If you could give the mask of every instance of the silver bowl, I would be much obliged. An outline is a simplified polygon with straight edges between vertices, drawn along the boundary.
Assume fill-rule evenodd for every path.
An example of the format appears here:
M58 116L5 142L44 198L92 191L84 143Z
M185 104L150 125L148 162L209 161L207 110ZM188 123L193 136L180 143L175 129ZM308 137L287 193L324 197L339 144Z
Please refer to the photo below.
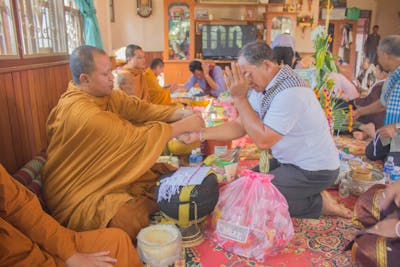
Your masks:
M350 182L350 191L353 195L358 196L366 191L371 187L376 184L385 184L385 181L383 173L374 169L372 171L371 169L372 179L370 180L352 179L351 174L349 171L348 175L351 181Z

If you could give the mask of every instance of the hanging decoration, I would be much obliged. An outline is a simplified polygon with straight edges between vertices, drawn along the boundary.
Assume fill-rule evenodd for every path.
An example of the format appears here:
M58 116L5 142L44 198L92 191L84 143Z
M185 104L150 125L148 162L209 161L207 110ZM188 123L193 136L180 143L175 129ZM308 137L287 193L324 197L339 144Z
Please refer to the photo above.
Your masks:
M152 0L137 0L137 14L142 17L148 17L151 15L152 11Z

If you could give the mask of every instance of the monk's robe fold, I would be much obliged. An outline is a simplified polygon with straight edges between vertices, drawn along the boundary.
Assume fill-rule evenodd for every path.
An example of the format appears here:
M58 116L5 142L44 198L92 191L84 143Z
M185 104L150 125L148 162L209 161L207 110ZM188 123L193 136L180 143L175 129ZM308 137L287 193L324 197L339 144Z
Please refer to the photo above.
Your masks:
M94 97L74 86L71 81L67 92L62 95L57 105L50 114L47 123L47 132L49 144L47 151L48 159L43 169L43 191L46 204L54 217L62 224L72 229L81 231L106 227L108 223L122 205L133 198L132 192L141 193L141 186L145 188L155 184L155 175L148 171L162 152L171 134L171 126L161 121L167 121L174 111L174 107L153 105L140 100L135 97L130 97L120 90L114 90L110 96L102 97Z
M53 218L43 211L41 206L36 196L22 185L13 179L0 163L0 266L66 266L65 261L76 252L86 253L90 253L102 251L110 251L110 256L118 258L118 263L114 266L142 266L138 254L132 245L129 237L119 229L107 229L78 233L63 227Z
M133 83L134 95L140 99L145 101L150 102L149 93L149 89L148 85L144 76L143 70L135 68L129 67L128 65L124 65L122 68L130 73L130 77Z
M144 71L144 75L148 88L150 102L154 104L167 105L171 104L170 90L166 89L159 85L157 78L153 71L151 69L147 69Z

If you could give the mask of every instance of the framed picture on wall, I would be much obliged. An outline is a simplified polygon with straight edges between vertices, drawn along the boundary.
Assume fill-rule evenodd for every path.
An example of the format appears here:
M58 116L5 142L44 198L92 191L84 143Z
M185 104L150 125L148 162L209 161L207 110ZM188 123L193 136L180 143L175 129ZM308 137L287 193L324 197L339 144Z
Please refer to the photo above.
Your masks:
M346 8L347 6L347 0L332 0L330 1L334 8ZM326 0L320 0L319 2L319 6L322 7L326 7L328 1Z
M208 19L209 17L209 12L207 8L196 8L195 11L195 15L196 19Z
M258 0L199 0L200 3L216 3L214 4L223 3L228 3L230 4L235 3L239 4L248 3L252 3L257 4L258 2Z

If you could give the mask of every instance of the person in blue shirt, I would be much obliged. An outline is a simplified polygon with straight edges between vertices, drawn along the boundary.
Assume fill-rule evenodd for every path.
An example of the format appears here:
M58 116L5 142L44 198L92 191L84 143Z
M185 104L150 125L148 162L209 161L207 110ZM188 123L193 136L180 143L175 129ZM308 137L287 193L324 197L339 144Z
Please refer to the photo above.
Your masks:
M366 148L366 157L372 160L386 160L388 156L393 156L396 166L399 166L400 162L400 78L400 35L392 35L384 38L380 41L377 52L378 60L383 69L391 73L388 79L388 84L382 90L380 98L369 105L359 108L353 112L354 119L358 119L359 117L385 111L384 126L378 129L374 139Z
M213 96L218 97L221 92L226 91L226 87L223 73L221 67L214 65L210 65L199 60L192 60L189 65L189 69L192 75L189 79L184 85L189 91L196 83L203 90L204 94Z

